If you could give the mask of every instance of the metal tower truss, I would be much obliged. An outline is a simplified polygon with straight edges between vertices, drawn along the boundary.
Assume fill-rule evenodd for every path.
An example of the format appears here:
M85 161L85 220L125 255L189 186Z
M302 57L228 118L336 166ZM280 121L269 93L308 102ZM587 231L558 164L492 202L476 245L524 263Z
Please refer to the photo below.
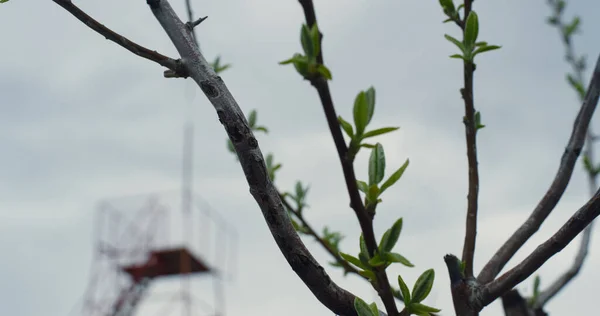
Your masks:
M94 243L95 247L90 278L78 315L87 316L167 316L172 315L195 316L224 316L223 283L231 279L230 262L234 253L237 240L235 230L213 211L198 197L187 197L167 192L165 193L121 198L100 203L96 214ZM185 212L170 211L182 204L187 204Z

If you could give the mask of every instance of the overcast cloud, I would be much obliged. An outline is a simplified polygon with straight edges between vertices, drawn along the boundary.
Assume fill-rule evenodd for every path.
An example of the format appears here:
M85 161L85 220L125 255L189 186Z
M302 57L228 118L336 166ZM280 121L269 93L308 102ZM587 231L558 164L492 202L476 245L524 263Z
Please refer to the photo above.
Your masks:
M96 202L109 197L179 189L183 122L189 116L195 124L195 191L238 231L239 239L234 281L227 285L227 315L330 315L293 272L277 248L248 189L240 167L225 146L225 134L210 103L189 81L162 78L162 67L135 56L98 35L51 1L11 1L0 6L0 243L0 303L2 314L20 316L66 316L78 303L88 283L93 250L92 233ZM401 181L384 196L375 223L378 235L401 215L405 224L398 248L417 268L392 267L392 276L400 273L411 285L423 270L434 267L437 279L428 303L443 309L443 315L453 315L448 278L442 258L445 253L461 254L467 186L467 167L462 120L463 105L458 91L462 83L462 63L447 56L456 52L442 34L458 34L456 26L442 23L443 17L437 1L316 0L317 17L324 35L324 58L333 75L331 88L338 113L349 119L355 94L373 84L377 91L377 110L371 126L402 126L400 131L381 138L390 170L410 158L411 164ZM474 6L480 17L480 38L504 48L481 56L475 78L475 102L486 126L478 138L481 185L480 218L475 267L477 271L528 215L552 180L572 127L578 104L563 78L568 67L563 61L563 49L556 31L543 22L549 11L544 1L477 1ZM258 108L259 123L268 126L272 134L258 136L264 154L272 151L283 166L276 181L280 188L291 190L296 179L310 184L308 219L319 229L325 225L345 233L342 250L356 253L359 227L348 204L340 166L315 90L290 67L276 64L300 50L298 35L304 16L296 0L193 1L196 15L209 15L197 32L208 60L221 53L223 61L234 65L222 76L245 113ZM143 1L76 1L83 10L114 30L143 45L175 58L176 51ZM590 253L580 277L547 306L552 315L588 314L595 305L600 275L591 269L600 265L600 234L594 234ZM578 166L565 196L546 223L509 264L510 268L549 236L589 197L584 174ZM600 43L593 31L600 29L600 2L570 0L568 12L582 15L584 33L576 38L576 48L593 62L600 51ZM539 270L544 285L571 264L577 241ZM368 284L354 276L345 277L337 270L326 268L336 283L370 301L376 298ZM331 258L310 239L304 241L324 266ZM365 178L367 155L363 153L355 164L359 178ZM483 311L482 315L503 315L498 301ZM184 0L171 2L182 17ZM531 294L530 279L518 288ZM173 210L180 206L175 202L167 202ZM591 126L600 131L598 119Z

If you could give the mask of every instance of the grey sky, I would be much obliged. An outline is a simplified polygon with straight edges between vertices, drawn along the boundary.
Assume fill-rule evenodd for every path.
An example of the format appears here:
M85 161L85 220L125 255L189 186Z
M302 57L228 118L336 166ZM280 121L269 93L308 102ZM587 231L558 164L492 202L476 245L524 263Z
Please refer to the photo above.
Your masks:
M191 82L163 78L160 66L139 58L99 36L51 1L30 2L13 0L0 6L0 147L0 252L4 254L0 272L0 302L6 315L66 315L80 298L88 280L92 251L93 212L97 201L107 197L179 189L182 126L189 103L196 128L195 190L238 229L240 236L236 281L228 287L228 315L329 315L292 271L277 248L247 187L240 167L225 147L225 134L214 111L200 91L190 98ZM404 217L404 229L397 249L417 266L391 269L412 284L423 270L434 267L437 279L429 303L443 309L443 315L453 315L447 275L442 257L446 253L460 254L466 205L467 177L461 97L462 67L459 61L446 57L456 50L442 35L459 33L454 25L440 23L444 19L437 1L316 0L319 25L324 34L324 58L333 75L331 87L338 114L349 119L355 94L373 84L377 91L377 105L372 127L401 125L400 131L378 139L385 145L388 171L410 158L411 163L403 179L384 196L374 224L379 235L398 217ZM565 85L563 51L557 32L543 22L549 11L544 1L475 1L480 20L480 38L504 48L481 56L475 78L475 103L487 126L479 135L481 209L475 267L477 271L528 215L550 184L568 138L577 107L575 94ZM315 90L289 67L276 64L300 50L299 29L304 17L296 0L229 0L225 1L194 1L195 15L209 15L198 31L203 51L210 60L217 54L234 66L222 75L243 110L259 109L259 123L270 127L270 136L258 136L264 153L272 152L283 167L276 180L280 188L291 189L297 178L311 185L308 216L315 227L327 225L346 234L342 250L356 253L359 227L348 205L341 169ZM77 1L81 8L110 28L143 45L176 58L175 50L143 1ZM599 238L595 233L590 254L580 277L547 306L552 315L580 314L591 310L600 278L591 268L600 265ZM551 217L509 264L513 265L553 233L589 196L581 166L577 168L568 190ZM570 1L568 12L582 15L584 33L576 38L577 49L595 61L600 45L592 31L600 28L597 1ZM568 247L540 269L544 285L570 264L576 247ZM328 268L335 282L370 301L375 296L364 281ZM310 238L305 242L324 266L330 259ZM363 153L355 164L359 178L365 178L367 156ZM497 302L485 310L482 315L502 315ZM183 1L171 1L180 14L184 14ZM529 293L531 280L519 287Z

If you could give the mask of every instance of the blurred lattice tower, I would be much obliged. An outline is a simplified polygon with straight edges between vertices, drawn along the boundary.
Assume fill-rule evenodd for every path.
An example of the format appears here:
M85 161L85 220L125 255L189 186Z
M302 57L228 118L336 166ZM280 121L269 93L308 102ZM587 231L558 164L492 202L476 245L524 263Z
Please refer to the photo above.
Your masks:
M90 278L83 299L76 310L83 316L132 316L141 315L180 316L206 315L223 316L225 311L224 282L232 279L231 262L236 252L237 232L199 197L192 195L192 127L189 123L185 128L182 190L113 199L101 202L96 213L94 239L94 252Z

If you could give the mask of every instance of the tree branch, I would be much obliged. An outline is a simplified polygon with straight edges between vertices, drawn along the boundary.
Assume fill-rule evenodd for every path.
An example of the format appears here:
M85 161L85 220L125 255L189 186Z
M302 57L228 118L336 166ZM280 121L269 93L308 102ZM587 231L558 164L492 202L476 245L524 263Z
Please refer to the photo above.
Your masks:
M176 60L163 55L155 51L151 50L133 42L108 28L84 12L71 2L71 0L53 0L54 2L62 7L90 28L103 36L107 39L112 41L138 56L155 62L164 67L168 68L171 71L165 71L165 77L182 77L186 78L188 76L180 60Z
M347 188L350 199L350 205L356 215L364 237L367 248L371 256L373 256L377 247L372 221L373 217L369 215L364 206L360 196L354 171L353 163L354 157L349 157L348 152L348 148L343 137L327 81L321 75L317 78L310 80L312 84L318 92L328 124L331 133L337 150L339 159L342 167ZM386 309L388 315L397 315L398 313L393 294L385 269L377 269L375 272L377 279L378 289L378 293ZM311 27L317 23L313 0L299 0L304 12L308 27ZM320 32L320 50L317 60L320 64L323 64L322 32Z
M482 300L484 306L489 304L503 294L524 280L543 265L549 258L563 249L590 223L600 214L600 191L598 191L589 202L582 207L561 227L557 233L539 246L525 259L519 264L495 280L485 286L484 293Z
M181 56L183 63L189 74L200 87L216 110L220 121L223 125L234 147L250 188L250 192L260 207L269 228L279 248L292 268L322 304L338 315L356 315L353 305L355 296L334 283L306 248L294 229L284 208L278 192L269 178L263 155L243 113L223 81L214 71L202 55L194 41L189 31L173 10L167 0L147 0L152 12L166 32Z
M539 203L530 216L504 244L493 256L480 273L478 277L478 281L484 284L489 282L495 278L508 261L538 229L556 205L562 196L570 180L575 164L584 144L587 130L590 121L598 102L598 98L600 90L600 58L599 56L589 86L580 110L575 121L571 136L561 160L560 166L553 182L543 198Z
M479 181L477 155L476 138L477 127L476 125L473 92L473 78L475 69L475 65L471 62L464 61L464 87L461 92L465 105L465 116L464 120L467 149L469 186L468 193L468 204L466 220L466 227L462 258L462 260L465 264L465 276L469 278L473 277L473 265L476 241L477 227L478 197ZM467 18L471 10L472 0L465 0L464 19L461 27L464 33Z
M345 260L324 240L318 234L305 219L304 216L291 206L289 202L285 199L281 193L278 193L284 205L289 211L293 213L295 217L299 220L305 229L307 230L306 234L314 237L317 242L335 259L337 263L341 265L346 273L352 273L357 275L362 278L367 279L359 274L358 271Z

